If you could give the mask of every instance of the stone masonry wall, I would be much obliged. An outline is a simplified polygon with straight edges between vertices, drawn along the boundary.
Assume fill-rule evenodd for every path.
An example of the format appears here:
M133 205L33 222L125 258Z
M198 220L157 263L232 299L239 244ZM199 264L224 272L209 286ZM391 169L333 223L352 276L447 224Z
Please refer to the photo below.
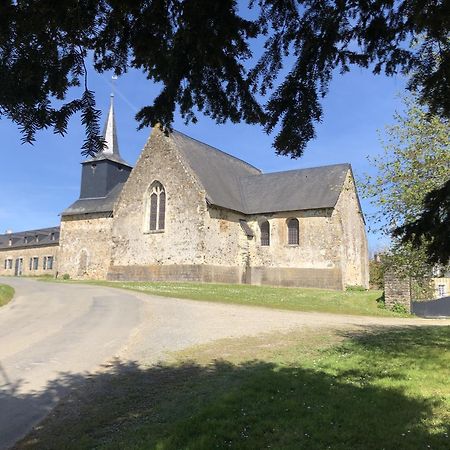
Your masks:
M169 137L168 138L156 127L143 150L136 165L122 190L114 211L112 263L111 273L115 271L114 267L129 267L131 272L133 266L172 265L189 265L202 264L205 247L204 234L204 219L206 208L205 194L191 170L184 164L178 151ZM164 186L166 196L165 231L146 231L146 200L150 185L157 180Z
M207 243L204 253L204 263L210 265L235 265L241 269L241 282L256 284L266 284L292 286L328 287L334 289L342 289L341 264L339 246L335 244L340 230L331 219L331 210L297 211L276 214L247 216L231 211L210 207L205 222L205 239ZM300 245L287 245L287 220L293 217L299 218ZM270 225L270 246L261 246L260 224L267 219ZM255 235L249 239L239 224L240 219L246 220Z
M59 275L68 274L71 278L78 279L88 278L91 279L105 279L111 262L112 232L111 234L113 220L109 213L88 214L90 215L69 216L63 217L61 222L60 237L60 256Z
M341 229L337 236L341 237L335 242L340 244L343 280L344 286L362 286L369 289L369 269L368 246L364 220L359 204L355 184L351 171L349 171L332 216L333 223L338 224Z
M346 182L348 194L340 196L340 208L338 212L329 209L247 216L240 213L207 205L203 188L169 137L155 128L140 157L121 193L115 208L112 230L112 264L108 273L109 279L174 280L237 282L259 284L279 284L291 286L314 286L341 289L347 284L358 284L366 286L368 282L367 257L367 245L363 221L360 213L353 181L350 174ZM157 180L164 186L166 194L166 213L165 228L163 232L148 232L145 225L148 192L150 185ZM287 245L287 220L292 217L299 218L300 242L297 246ZM271 243L269 247L260 246L260 223L266 219L270 222ZM239 220L245 219L256 236L250 238L243 232Z
M398 275L392 271L387 271L384 276L384 288L385 304L388 309L392 309L397 303L404 306L408 312L410 312L411 304L411 288L410 279L407 277L403 277Z
M22 259L22 275L25 276L55 275L58 269L59 255L59 248L57 244L52 245L21 248L7 249L0 250L0 275L13 276L15 275L16 259ZM53 265L52 269L44 269L43 265L44 261L44 257L49 257L53 257ZM38 257L38 267L36 271L33 267L30 270L30 259L34 258ZM5 260L12 260L12 269L5 269Z

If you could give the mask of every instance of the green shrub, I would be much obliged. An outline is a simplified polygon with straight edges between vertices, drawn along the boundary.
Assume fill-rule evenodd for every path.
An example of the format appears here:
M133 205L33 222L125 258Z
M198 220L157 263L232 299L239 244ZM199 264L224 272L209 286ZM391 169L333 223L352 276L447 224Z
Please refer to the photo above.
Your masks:
M384 285L384 268L382 263L374 260L369 260L369 273L370 287L373 289L383 289Z
M378 307L378 308L382 309L386 309L385 301L385 297L384 290L380 297L379 296L376 300Z
M66 273L64 275L63 273L62 279L64 280L68 280L70 279L70 275Z
M346 286L346 290L349 291L354 291L358 292L365 291L368 290L362 286L358 285L348 285L350 286Z
M407 309L403 304L396 302L396 304L395 302L391 308L391 311L401 314L408 314L408 310Z

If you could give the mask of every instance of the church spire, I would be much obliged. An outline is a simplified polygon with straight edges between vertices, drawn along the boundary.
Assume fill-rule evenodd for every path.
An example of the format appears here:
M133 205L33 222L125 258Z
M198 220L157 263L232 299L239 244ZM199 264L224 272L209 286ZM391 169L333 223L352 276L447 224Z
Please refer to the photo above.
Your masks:
M127 162L123 160L120 154L117 136L117 130L115 118L114 105L114 94L112 91L110 98L110 105L106 120L104 127L102 136L105 142L105 146L102 151L95 156L91 159L87 160L87 162L94 160L110 160L126 166L131 167Z
M104 127L103 136L104 141L105 139L106 145L102 151L102 155L106 157L114 156L117 158L121 158L120 156L117 135L115 119L114 108L114 95L112 92L110 99L110 107L108 113L106 122Z

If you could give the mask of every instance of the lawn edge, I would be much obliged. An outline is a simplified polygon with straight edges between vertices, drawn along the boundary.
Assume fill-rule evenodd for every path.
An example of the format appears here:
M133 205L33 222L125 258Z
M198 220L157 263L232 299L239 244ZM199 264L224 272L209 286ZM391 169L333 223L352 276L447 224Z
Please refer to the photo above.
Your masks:
M99 286L127 291L131 291L148 296L160 297L191 301L206 302L213 304L218 303L232 305L240 305L248 307L264 308L281 311L301 312L321 314L329 314L341 316L351 316L375 318L410 319L418 318L410 314L403 314L391 312L387 310L390 314L373 315L354 312L339 312L323 311L315 309L304 309L285 307L280 307L279 305L273 306L269 304L249 304L242 302L236 302L224 300L198 299L200 298L179 297L162 293L155 293L133 288L117 285L120 283L125 283L127 282L100 280L64 280L52 278L37 277L33 278L38 281L68 284L79 284ZM228 286L231 284L223 283L203 283L210 285L217 285ZM327 289L322 290L332 293L336 291ZM277 286L266 286L268 287L277 288ZM314 289L305 287L300 289ZM178 282L169 282L173 284ZM290 289L288 286L286 289Z

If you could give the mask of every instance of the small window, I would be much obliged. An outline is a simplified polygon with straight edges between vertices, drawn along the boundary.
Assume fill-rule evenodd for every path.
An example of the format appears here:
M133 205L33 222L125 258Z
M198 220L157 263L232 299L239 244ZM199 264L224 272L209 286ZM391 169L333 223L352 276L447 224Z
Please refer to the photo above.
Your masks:
M54 260L53 256L48 256L47 259L47 270L52 270L53 268L53 260Z
M438 297L442 298L443 297L445 296L445 285L441 284L439 285L438 286Z
M13 267L13 260L11 259L9 259L9 269L12 269Z
M33 261L32 268L34 270L38 270L39 260L39 258L37 257L33 257L32 260Z
M298 219L294 218L290 219L289 219L287 224L288 228L288 244L291 245L298 245L299 243L299 223Z
M261 223L260 227L261 237L261 246L270 246L270 225L268 221L264 221L266 222Z

